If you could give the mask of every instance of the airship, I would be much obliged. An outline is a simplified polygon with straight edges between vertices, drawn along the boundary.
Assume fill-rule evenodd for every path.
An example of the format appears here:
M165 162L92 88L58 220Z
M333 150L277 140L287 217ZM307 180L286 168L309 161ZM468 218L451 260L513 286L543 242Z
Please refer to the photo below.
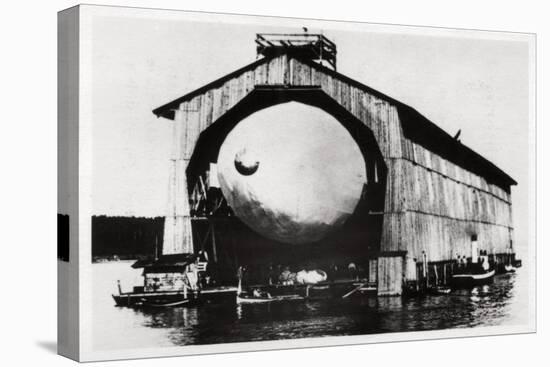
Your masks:
M236 216L250 228L261 235L278 242L296 245L317 242L342 226L354 212L360 200L366 180L365 158L358 145L348 131L336 118L319 108L296 102L287 102L260 110L240 121L227 135L220 148L217 160L217 176L223 194Z

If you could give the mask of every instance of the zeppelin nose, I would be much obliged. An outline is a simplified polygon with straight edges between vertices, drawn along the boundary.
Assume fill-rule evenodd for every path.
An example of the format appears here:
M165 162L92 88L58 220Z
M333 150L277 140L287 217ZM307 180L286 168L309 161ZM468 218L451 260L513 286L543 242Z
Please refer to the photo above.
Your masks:
M245 148L244 148L236 153L234 162L236 170L241 174L245 176L249 176L253 174L257 171L259 166L259 162L256 158L254 153L251 152Z

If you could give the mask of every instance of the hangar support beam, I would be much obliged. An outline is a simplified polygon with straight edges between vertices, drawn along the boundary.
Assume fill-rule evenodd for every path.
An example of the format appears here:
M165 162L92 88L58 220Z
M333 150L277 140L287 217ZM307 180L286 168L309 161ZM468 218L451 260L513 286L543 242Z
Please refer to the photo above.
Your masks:
M162 251L163 255L171 254L192 253L194 252L188 188L186 171L197 140L200 134L200 127L199 112L197 108L185 103L179 109L175 111L175 116L173 130L173 139L170 166L169 190L168 198L167 213L165 221L163 246Z

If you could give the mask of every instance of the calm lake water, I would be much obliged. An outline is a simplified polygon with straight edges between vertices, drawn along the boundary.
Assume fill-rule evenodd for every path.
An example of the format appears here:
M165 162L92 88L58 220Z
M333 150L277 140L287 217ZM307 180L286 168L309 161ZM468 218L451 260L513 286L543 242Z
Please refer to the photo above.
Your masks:
M121 279L123 291L129 291L134 285L142 285L141 271L130 267L132 261L93 264L93 342L95 350L191 345L328 336L349 335L486 326L527 324L528 319L527 310L528 286L526 269L521 268L517 274L497 276L493 285L477 287L471 290L454 291L451 295L431 296L405 299L400 297L379 298L375 297L346 302L308 301L239 305L233 303L204 305L198 308L180 308L153 310L139 310L115 307L111 294L117 293L116 280Z

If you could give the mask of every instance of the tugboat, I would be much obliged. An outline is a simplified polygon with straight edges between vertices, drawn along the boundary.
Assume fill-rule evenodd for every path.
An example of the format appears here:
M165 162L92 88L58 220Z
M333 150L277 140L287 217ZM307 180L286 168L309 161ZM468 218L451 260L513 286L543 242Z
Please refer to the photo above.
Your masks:
M493 281L495 274L495 269L490 266L488 257L486 252L482 251L480 255L472 257L472 263L467 265L460 271L452 275L451 282L452 286L456 288L470 288L479 285L488 284Z
M468 272L456 274L452 275L452 283L454 287L471 287L479 285L487 284L492 282L495 274L495 270L493 268L492 270L477 272Z

